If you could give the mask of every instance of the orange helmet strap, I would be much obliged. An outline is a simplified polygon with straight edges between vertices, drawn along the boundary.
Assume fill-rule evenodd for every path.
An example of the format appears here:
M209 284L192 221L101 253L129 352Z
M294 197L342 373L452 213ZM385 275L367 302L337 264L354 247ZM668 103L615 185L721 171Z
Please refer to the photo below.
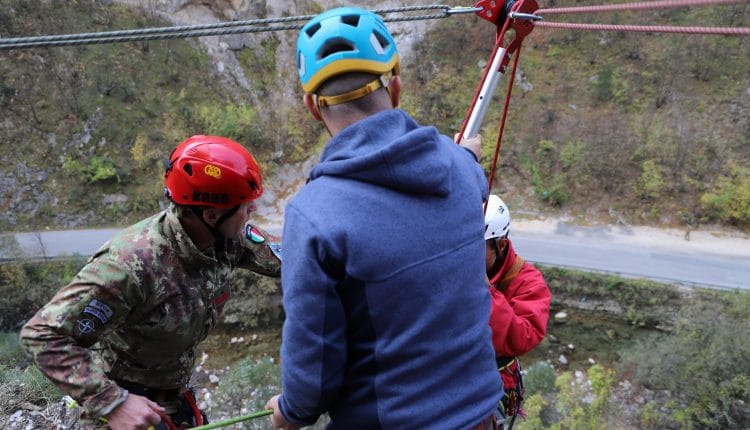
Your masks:
M393 73L387 73L381 75L376 79L359 88L342 94L330 96L321 96L313 93L314 103L318 108L345 103L361 98L382 88L386 88L389 93L388 83Z

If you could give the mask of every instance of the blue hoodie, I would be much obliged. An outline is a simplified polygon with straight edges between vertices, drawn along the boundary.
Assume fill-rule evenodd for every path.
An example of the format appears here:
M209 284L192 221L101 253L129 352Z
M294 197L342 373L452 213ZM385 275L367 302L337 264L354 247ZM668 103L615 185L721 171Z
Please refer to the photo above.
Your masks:
M484 279L485 269L482 204L487 195L487 180L472 154L432 127L421 127L401 110L386 110L349 126L329 141L308 182L286 207L283 237L282 289L285 314L281 351L283 393L278 402L287 421L300 426L313 424L322 413L329 412L332 429L406 429L431 428L466 429L480 422L495 410L502 395L502 384L496 368L488 323L490 300Z

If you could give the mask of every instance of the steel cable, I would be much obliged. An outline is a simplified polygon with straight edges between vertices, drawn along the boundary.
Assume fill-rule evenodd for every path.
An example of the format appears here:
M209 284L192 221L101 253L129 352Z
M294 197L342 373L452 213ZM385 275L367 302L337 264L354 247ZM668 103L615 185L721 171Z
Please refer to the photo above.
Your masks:
M316 15L302 15L290 17L223 22L219 23L165 27L73 34L21 37L0 39L0 50L40 47L73 46L88 44L119 43L152 40L162 40L182 38L279 31L294 30L300 29L304 24L271 25L267 24L289 23L307 21ZM373 12L384 15L398 13L432 10L441 10L441 13L418 15L407 15L392 17L384 17L385 22L413 21L445 18L458 13L464 13L474 9L461 7L455 8L439 4L411 6L372 10Z

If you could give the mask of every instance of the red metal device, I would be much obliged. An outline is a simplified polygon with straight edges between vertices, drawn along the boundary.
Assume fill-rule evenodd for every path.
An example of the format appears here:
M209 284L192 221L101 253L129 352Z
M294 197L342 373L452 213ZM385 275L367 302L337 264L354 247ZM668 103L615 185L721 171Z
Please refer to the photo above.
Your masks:
M519 48L523 40L534 28L534 21L542 18L532 13L539 9L537 0L509 0L505 1L489 0L480 0L474 6L482 10L475 13L480 17L491 22L497 26L497 34L494 48L481 82L473 100L459 136L459 141L464 136L470 138L477 135L493 93L500 76L504 74L511 57ZM506 44L504 38L508 29L513 29L515 34L511 40Z

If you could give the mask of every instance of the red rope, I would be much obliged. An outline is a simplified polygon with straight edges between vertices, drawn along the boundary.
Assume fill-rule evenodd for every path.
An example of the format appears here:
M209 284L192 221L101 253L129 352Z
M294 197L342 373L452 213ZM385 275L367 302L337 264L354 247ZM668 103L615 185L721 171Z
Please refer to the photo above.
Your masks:
M163 423L167 426L168 430L178 430L174 423L166 413L158 411L157 412L161 418Z
M595 24L561 23L542 21L535 21L534 26L545 28L557 28L583 30L625 31L638 32L667 33L708 34L719 35L750 35L750 28L723 27L667 26L621 25ZM538 9L533 13L539 15L573 13L589 13L631 10L639 10L680 7L744 3L750 3L750 0L662 0L658 1L577 7L544 9ZM497 164L510 102L512 89L520 56L520 45L516 53L511 74L496 145L491 166L488 185L491 191ZM458 143L462 139L471 111L477 100L479 93L479 89L474 97L470 109L465 118L458 139ZM508 26L507 20L497 39L493 54L497 51ZM490 71L488 65L478 87L481 88Z
M486 80L493 71L492 68L492 60L502 46L505 34L509 26L510 21L506 20L500 31L496 36L496 42L487 64L483 72L483 74L473 98L472 102L470 104L460 129L456 143L460 143L462 141L466 127L471 115L471 113L478 100L482 88Z
M635 32L670 33L697 34L724 35L741 35L745 36L750 35L750 28L736 27L724 27L664 26L624 25L596 24L568 23L560 23L554 22L540 21L535 23L535 27L584 30L622 31Z
M641 10L680 7L727 4L744 3L750 3L748 0L660 0L658 1L628 3L588 6L557 8L538 9L534 14L544 15L574 13L593 13L617 11L630 10Z
M509 83L507 92L499 131L489 177L488 187L491 193L497 163L498 161L500 149L510 103L512 90L515 76L520 57L521 47L519 46L516 53L511 74L509 78Z

